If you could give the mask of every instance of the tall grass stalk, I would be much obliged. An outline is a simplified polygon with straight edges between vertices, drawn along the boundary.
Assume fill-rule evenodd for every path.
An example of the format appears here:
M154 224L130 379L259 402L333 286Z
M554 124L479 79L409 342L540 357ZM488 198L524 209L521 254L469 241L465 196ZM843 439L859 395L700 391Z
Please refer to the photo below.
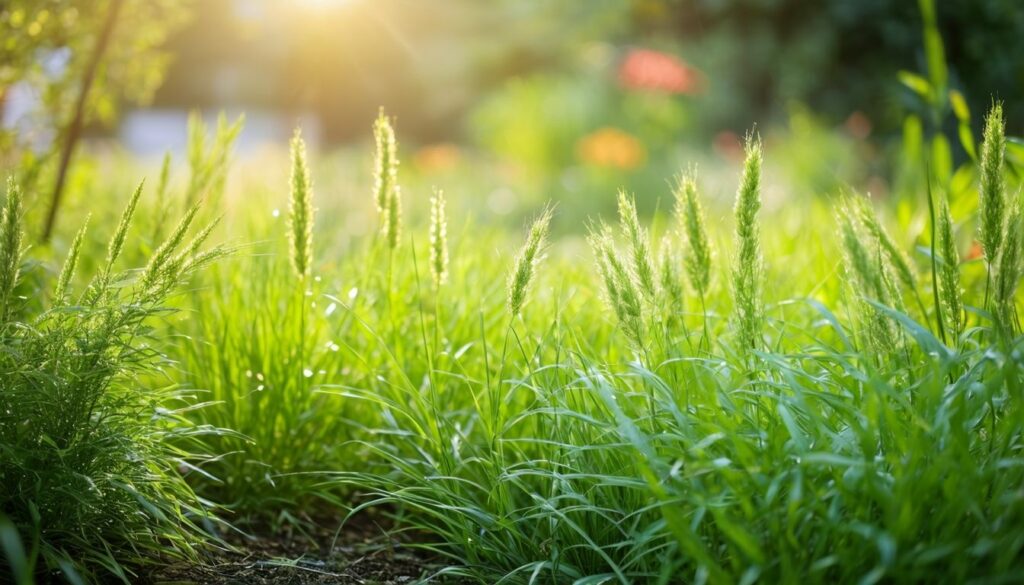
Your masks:
M761 180L762 148L759 138L749 135L745 147L746 156L734 209L736 221L735 232L735 257L732 278L737 343L743 356L760 347L764 316L762 292L763 284L763 259L760 246L757 215L761 207L760 184Z
M1002 104L995 103L987 116L985 121L980 161L980 187L978 240L980 241L983 253L989 268L990 279L1001 251L1008 211L1013 211L1007 206L1003 168L1006 144Z
M447 280L449 259L448 252L446 203L444 193L441 189L435 189L431 201L429 237L430 243L430 261L431 273L435 287L439 287Z
M549 206L531 224L526 240L516 256L508 280L507 291L508 307L510 314L514 317L519 317L526 299L529 288L534 279L537 265L542 257L550 222L553 212Z
M11 176L7 178L5 203L0 211L0 324L5 324L13 311L13 307L15 300L15 288L19 280L23 250L23 233L21 228L22 198L20 188Z
M311 271L313 259L313 235L314 209L312 199L312 182L306 158L306 148L300 132L297 128L291 142L291 168L289 208L289 229L288 234L291 253L290 257L293 269L300 280L305 280Z

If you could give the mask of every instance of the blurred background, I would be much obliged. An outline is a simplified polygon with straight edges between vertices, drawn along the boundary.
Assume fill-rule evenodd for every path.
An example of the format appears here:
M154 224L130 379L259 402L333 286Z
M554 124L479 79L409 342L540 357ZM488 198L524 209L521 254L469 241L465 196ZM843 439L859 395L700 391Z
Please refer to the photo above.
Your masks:
M86 156L105 151L156 162L167 150L178 159L186 152L188 113L196 111L211 124L222 111L231 119L244 112L246 122L235 146L238 161L258 160L267 149L281 149L297 124L320 153L364 153L378 107L396 117L407 181L443 185L452 176L479 195L484 213L510 213L519 205L550 199L568 202L578 218L610 207L618 186L636 192L646 211L665 204L672 176L691 164L700 164L715 191L715 169L735 170L744 135L754 129L766 140L779 202L794 194L827 195L848 184L883 197L910 184L905 158L924 148L952 183L957 167L970 160L984 112L995 98L1005 103L1011 135L1024 124L1024 8L1018 0L589 0L550 2L535 0L0 0L0 165L22 170L47 193L60 170L62 146L79 117ZM722 174L720 191L730 193L732 175ZM369 172L364 155L352 173Z

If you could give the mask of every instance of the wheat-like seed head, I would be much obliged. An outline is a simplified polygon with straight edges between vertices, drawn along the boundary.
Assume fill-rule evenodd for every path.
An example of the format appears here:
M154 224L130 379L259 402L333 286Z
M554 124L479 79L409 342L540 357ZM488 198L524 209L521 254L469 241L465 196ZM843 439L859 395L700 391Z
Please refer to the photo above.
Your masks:
M290 180L291 190L289 205L289 239L293 269L300 279L305 279L310 273L313 260L313 232L314 216L312 183L306 157L306 148L299 129L296 129L291 144L291 176Z
M746 158L734 209L736 218L735 239L737 252L733 273L733 284L738 340L744 351L755 348L759 345L763 325L762 284L763 260L760 248L757 214L761 207L760 187L762 158L762 147L759 139L751 135L746 141Z
M64 301L69 286L74 274L80 254L81 247L86 233L91 216L87 216L82 226L76 234L69 249L68 253L59 275L55 289L54 296L55 304L60 304Z
M132 221L137 205L142 193L144 181L141 181L135 190L122 214L114 235L109 243L105 269L105 273L108 275L112 273L114 264L122 252L127 233Z
M1024 204L1019 196L1012 201L1009 216L1006 223L1006 231L1000 246L1000 253L997 263L995 290L996 310L1000 325L1007 331L1012 330L1014 318L1014 297L1024 266L1021 247L1024 243L1021 232L1024 228Z
M1003 173L1003 164L1005 148L1004 122L1002 104L995 103L985 121L980 163L979 240L990 271L998 258L1005 230L1007 206Z
M552 214L551 207L544 210L531 226L526 241L515 258L514 266L509 278L508 287L508 304L510 312L514 317L519 315L525 302L527 292L533 278L536 265L540 259L547 235Z
M381 108L373 126L373 131L375 142L375 163L374 172L375 184L374 188L375 200L378 212L383 216L388 212L388 201L391 195L393 186L397 184L397 146L394 131L389 119Z
M889 263L893 268L902 283L909 288L915 288L917 278L911 261L904 251L902 247L898 246L879 220L868 198L850 193L847 197L849 207L857 220L872 238L877 240Z
M637 283L645 298L652 303L656 302L657 293L652 256L646 231L640 224L634 199L621 190L618 194L618 208L622 232L630 243L631 248L632 274L637 279Z
M5 323L10 312L14 291L19 278L22 253L23 234L21 224L22 195L18 185L10 175L7 180L7 190L5 203L0 213L0 326Z
M449 258L448 254L447 233L446 202L443 191L435 188L431 201L430 226L430 263L433 278L436 286L443 284L447 278Z
M674 239L670 232L662 238L659 254L659 275L660 287L665 299L664 312L668 313L667 320L674 320L683 312L685 295L683 283L680 277L679 264L679 258L674 245Z
M954 340L958 338L963 329L964 310L963 305L959 271L959 254L956 244L953 221L946 196L939 196L938 235L938 248L941 258L941 265L939 273L939 288L942 305L948 317Z
M699 296L704 297L707 293L710 282L711 249L705 225L704 214L698 193L695 170L691 170L687 175L681 178L676 193L676 213L678 221L682 224L686 247L684 260L690 285Z
M863 227L858 218L857 203L849 197L839 213L840 237L844 252L847 277L851 287L859 296L857 303L860 319L863 325L865 339L875 353L881 354L890 350L893 337L890 322L873 306L866 301L867 297L889 305L891 285L883 268L881 253L876 239L872 238L876 245L872 246L865 243L865 237L857 227Z

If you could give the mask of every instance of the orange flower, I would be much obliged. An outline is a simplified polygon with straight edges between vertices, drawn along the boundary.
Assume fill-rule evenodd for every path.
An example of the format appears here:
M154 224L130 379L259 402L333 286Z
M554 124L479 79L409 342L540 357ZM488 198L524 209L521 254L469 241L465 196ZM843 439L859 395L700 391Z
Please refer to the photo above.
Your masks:
M421 172L441 172L449 170L457 166L460 162L462 157L461 152L458 146L450 143L439 143L425 146L417 150L413 158L414 164Z
M703 74L676 57L668 54L646 49L634 49L629 51L619 68L620 83L628 89L649 90L678 94L694 94L702 92L705 84Z
M617 128L605 127L588 134L578 141L576 150L578 158L586 163L598 166L619 168L628 170L640 166L646 158L646 150L639 140L633 136Z
M964 258L964 261L976 260L982 257L983 253L982 247L980 241L974 240L967 254Z

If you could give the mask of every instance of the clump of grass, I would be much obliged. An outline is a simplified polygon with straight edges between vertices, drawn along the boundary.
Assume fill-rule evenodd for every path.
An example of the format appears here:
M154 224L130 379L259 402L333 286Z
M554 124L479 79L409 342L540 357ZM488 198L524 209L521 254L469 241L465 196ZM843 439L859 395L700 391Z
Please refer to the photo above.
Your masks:
M397 179L398 160L397 151L397 143L391 120L384 113L381 108L374 125L374 133L376 152L374 172L375 180L374 190L376 203L381 222L381 231L390 249L394 249L399 241L401 225L401 191Z
M136 270L119 270L116 265L124 246L142 186L132 197L110 241L106 259L88 289L76 298L68 292L83 250L84 227L76 236L60 273L50 307L37 302L18 312L7 310L0 317L0 458L0 506L23 543L30 543L31 554L23 562L22 573L61 575L70 582L138 581L143 566L157 559L198 561L197 549L206 538L198 523L208 517L206 505L194 495L180 471L201 465L204 459L194 453L198 438L210 431L188 425L182 415L194 398L165 383L151 388L146 381L166 379L159 350L164 340L151 328L155 316L166 313L165 300L172 288L189 277L197 263L171 263L159 272L159 286L147 286ZM0 250L7 289L18 283L18 273L10 271L11 261L21 255L20 194L11 184L0 225ZM41 299L42 278L25 278L26 292Z
M746 155L734 209L736 219L735 238L736 254L732 276L737 340L742 352L746 353L760 346L764 318L762 293L763 261L760 245L757 215L761 207L760 189L762 158L762 147L759 139L752 135L747 138L745 147Z
M996 102L990 111L985 121L980 161L980 189L978 238L991 275L999 257L1004 237L1007 214L1007 207L1003 169L1005 150L1005 134L1002 105Z
M516 256L508 281L508 308L513 317L519 316L526 299L528 290L533 280L537 265L541 258L552 216L552 209L547 207L531 225L526 241Z
M439 286L447 280L449 259L448 253L447 232L446 202L443 191L435 188L431 201L429 237L430 241L430 262L431 272L435 286Z
M313 233L314 211L312 199L312 182L306 159L306 148L300 132L297 128L291 142L291 192L289 202L289 229L288 233L291 252L291 260L293 268L298 277L303 280L309 276L313 259Z

